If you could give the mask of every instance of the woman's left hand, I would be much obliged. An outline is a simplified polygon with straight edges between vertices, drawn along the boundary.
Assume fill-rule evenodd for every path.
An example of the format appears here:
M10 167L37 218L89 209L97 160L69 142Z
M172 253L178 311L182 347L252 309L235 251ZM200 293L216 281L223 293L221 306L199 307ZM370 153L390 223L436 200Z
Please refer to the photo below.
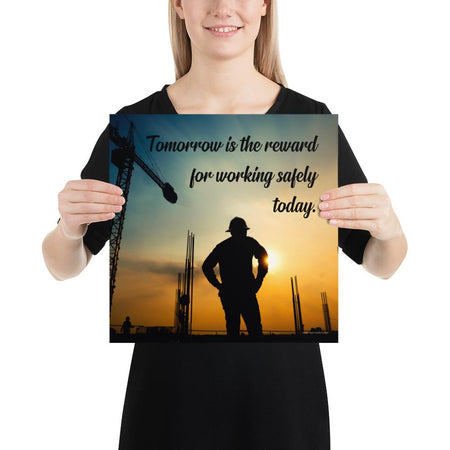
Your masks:
M330 225L336 226L342 228L367 230L375 238L384 241L400 236L402 232L400 224L393 210L390 199L382 185L370 183L362 183L360 184L352 184L333 189L322 194L319 206L320 212L320 217L327 219Z
M392 207L391 202L383 186L377 184L363 183L343 186L323 193L319 205L320 217L327 219L330 225L342 228L367 230L372 235L365 248L363 259L363 266L371 273L382 278L389 278L399 267L407 252L407 242L398 219Z

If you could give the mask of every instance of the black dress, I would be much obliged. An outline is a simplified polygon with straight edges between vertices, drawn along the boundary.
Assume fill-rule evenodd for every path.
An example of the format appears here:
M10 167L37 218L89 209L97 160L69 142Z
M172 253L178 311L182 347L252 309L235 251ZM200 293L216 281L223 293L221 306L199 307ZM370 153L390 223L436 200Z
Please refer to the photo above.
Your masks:
M135 344L124 405L119 450L328 450L330 446L327 397L319 345L302 343L141 343ZM327 106L282 86L276 101L267 114L329 114ZM343 133L339 129L338 185L367 181ZM108 128L101 135L81 176L109 181L108 167L109 141ZM135 104L123 108L119 113L140 114L177 114L166 92L166 87ZM359 265L370 233L364 231L339 229L339 247ZM93 254L97 254L109 238L110 222L90 225L84 241Z

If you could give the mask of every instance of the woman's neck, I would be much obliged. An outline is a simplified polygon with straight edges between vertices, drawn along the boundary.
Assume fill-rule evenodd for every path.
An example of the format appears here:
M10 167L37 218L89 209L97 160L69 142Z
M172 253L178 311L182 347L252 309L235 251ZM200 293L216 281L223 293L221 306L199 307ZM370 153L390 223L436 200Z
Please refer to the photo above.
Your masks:
M259 73L254 67L248 55L243 55L227 60L221 60L195 57L194 53L190 71L184 76L179 79L166 90L174 106L178 113L225 113L229 114L236 113L265 113L274 102L279 92L279 86Z
M253 66L253 54L243 54L226 60L215 58L209 58L198 55L194 52L192 56L192 63L187 80L196 88L201 92L205 92L209 95L221 97L227 99L227 95L232 96L239 93L243 89L242 86L254 84L261 76Z

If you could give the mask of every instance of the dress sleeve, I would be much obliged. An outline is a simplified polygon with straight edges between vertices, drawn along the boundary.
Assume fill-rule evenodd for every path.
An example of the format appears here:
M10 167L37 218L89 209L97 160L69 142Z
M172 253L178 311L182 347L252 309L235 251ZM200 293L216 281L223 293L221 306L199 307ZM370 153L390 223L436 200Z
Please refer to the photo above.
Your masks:
M342 186L355 183L367 183L367 179L362 170L345 136L340 127L338 130L338 185ZM339 247L341 247L344 253L357 263L361 265L365 248L371 234L365 230L352 230L343 228L339 228L338 235ZM326 114L330 114L330 110L324 104L322 113Z
M109 125L99 137L88 162L81 173L81 179L94 179L106 182L109 182ZM84 243L93 255L97 254L104 246L107 241L110 237L111 231L112 220L90 224L86 233L83 239Z

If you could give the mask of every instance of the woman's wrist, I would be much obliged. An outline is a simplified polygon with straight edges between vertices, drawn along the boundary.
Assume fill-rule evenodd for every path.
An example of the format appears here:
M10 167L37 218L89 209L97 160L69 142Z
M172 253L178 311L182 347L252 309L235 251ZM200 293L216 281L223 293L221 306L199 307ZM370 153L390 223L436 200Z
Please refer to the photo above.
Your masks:
M89 224L79 225L77 230L71 230L65 223L61 218L57 226L57 231L61 239L65 239L71 241L78 242L78 241L82 242L83 238L87 231L88 225Z

